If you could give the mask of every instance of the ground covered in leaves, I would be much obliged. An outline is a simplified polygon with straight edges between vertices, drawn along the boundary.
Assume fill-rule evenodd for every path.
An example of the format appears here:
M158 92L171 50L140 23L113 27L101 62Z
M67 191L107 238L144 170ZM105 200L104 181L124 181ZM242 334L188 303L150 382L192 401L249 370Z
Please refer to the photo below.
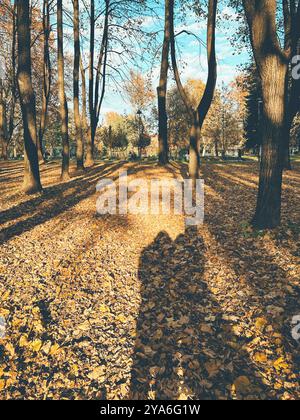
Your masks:
M273 232L254 232L248 223L254 210L257 189L258 171L257 162L206 164L202 168L206 186L205 224L197 231L185 228L182 216L96 216L96 183L103 177L117 178L120 170L127 169L131 177L162 178L180 178L186 169L180 164L171 164L165 170L149 163L99 163L84 174L74 174L69 182L59 183L59 164L53 163L42 167L42 178L45 190L43 195L26 197L19 191L22 180L22 163L2 163L0 167L0 245L0 316L6 319L6 335L0 342L0 397L24 399L146 399L293 399L300 398L299 374L300 360L300 344L292 338L292 318L300 314L299 222L300 164L285 175L283 199L283 225Z

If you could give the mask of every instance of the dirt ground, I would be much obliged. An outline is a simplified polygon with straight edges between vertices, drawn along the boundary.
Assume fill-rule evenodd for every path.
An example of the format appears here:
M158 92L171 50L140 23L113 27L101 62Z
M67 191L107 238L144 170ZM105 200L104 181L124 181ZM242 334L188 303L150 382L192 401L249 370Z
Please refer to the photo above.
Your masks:
M294 164L294 170L285 174L284 182L282 227L272 232L254 232L248 224L254 211L257 191L258 167L257 162L213 164L203 165L203 177L205 181L205 223L197 230L185 229L183 216L153 216L149 215L103 216L96 215L96 183L103 178L117 179L120 170L127 169L131 178L181 178L185 168L177 163L161 168L152 163L99 163L81 175L74 174L69 182L59 183L59 163L46 164L42 169L43 195L25 196L21 193L22 162L0 162L0 316L6 320L6 335L0 342L0 399L129 399L293 399L300 398L299 368L300 364L300 344L292 336L292 318L300 314L299 219L300 163Z

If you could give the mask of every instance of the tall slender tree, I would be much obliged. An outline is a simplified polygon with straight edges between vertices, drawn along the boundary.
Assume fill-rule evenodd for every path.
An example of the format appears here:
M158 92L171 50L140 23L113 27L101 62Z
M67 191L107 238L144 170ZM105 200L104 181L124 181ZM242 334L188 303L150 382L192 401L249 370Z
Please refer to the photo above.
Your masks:
M86 138L88 131L87 110L87 101L86 80L86 71L83 65L82 56L81 54L80 57L80 66L81 80L82 100L81 124L83 136Z
M163 43L161 63L160 78L159 85L157 89L158 103L158 111L159 133L158 137L159 141L159 163L163 165L167 164L169 160L168 135L168 119L166 105L167 89L169 62L170 40L171 29L170 14L174 8L174 0L165 0L165 16L164 39Z
M109 27L110 6L111 0L105 0L105 4L103 28L102 38L100 46L100 50L98 60L96 67L96 73L94 72L95 60L95 25L98 18L95 13L95 4L94 0L91 0L90 9L90 40L89 63L89 101L89 129L87 143L87 149L86 162L88 166L92 166L94 163L94 146L97 127L98 125L101 108L103 102L106 85L106 72L107 62ZM100 81L102 85L101 92L100 94ZM118 5L117 1L114 6Z
M95 14L95 0L90 0L90 40L89 49L89 79L88 96L89 118L90 118L89 125L88 135L86 143L86 166L93 166L94 164L93 130L94 122L94 114L93 110L94 96L94 72L95 50L95 25L96 21Z
M61 126L62 142L62 170L61 177L64 181L70 178L69 171L69 165L70 161L69 157L70 149L69 144L68 121L68 106L65 91L64 68L64 57L63 34L63 13L62 0L57 0L57 50L58 58L57 56L58 70L58 87L59 91L60 111Z
M10 38L10 52L5 59L5 65L3 69L6 77L2 78L2 102L3 106L2 110L3 114L3 122L6 127L5 134L5 138L2 137L3 141L2 154L1 156L4 160L8 159L8 148L10 143L16 126L15 116L15 110L18 97L17 92L17 82L16 73L17 69L16 64L16 8L16 1L12 5L9 0L5 0L0 6L2 7L0 13L5 12L3 18L7 17L5 13L9 16L8 22L12 24L6 25L2 29Z
M284 169L291 170L290 151L291 132L294 120L297 114L300 110L300 79L292 78L293 65L290 64L286 82L286 115L284 131L285 142L284 153ZM283 17L284 25L284 45L290 59L300 55L300 1L294 0L282 0Z
M44 161L43 152L43 138L45 133L49 102L50 98L51 83L52 79L51 67L50 52L49 44L51 31L50 16L50 5L51 1L47 0L43 0L43 58L43 79L42 102L41 115L40 119L39 130L39 138L38 149L39 161Z
M73 20L74 38L74 58L73 81L73 95L74 111L75 133L76 142L77 170L84 170L84 152L82 132L79 103L79 87L80 65L80 32L79 9L79 0L73 0L74 16Z
M9 159L8 158L8 148L7 129L7 124L6 105L4 99L4 90L2 81L0 78L0 137L1 157L5 160Z
M35 96L32 85L31 64L31 42L30 19L30 9L29 0L16 0L17 8L17 23L18 45L18 67L17 76L19 93L23 124L24 136L24 160L25 164L24 179L24 191L29 194L38 192L42 190L38 161L37 144L38 140L37 136Z
M200 150L201 130L212 103L216 86L217 76L216 45L216 32L217 0L208 0L208 6L207 29L207 49L208 71L208 76L206 86L201 100L196 108L193 107L185 90L181 81L176 56L175 40L174 21L174 8L170 11L171 31L171 52L172 64L178 89L193 122L190 133L190 145L189 168L189 175L193 181L194 185L199 177L200 163L201 165Z

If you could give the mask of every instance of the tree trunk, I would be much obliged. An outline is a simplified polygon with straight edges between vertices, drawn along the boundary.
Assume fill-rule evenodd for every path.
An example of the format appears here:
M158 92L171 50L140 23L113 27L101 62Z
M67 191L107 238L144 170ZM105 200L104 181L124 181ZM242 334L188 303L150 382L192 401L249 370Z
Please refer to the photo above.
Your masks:
M12 42L11 46L12 50L11 55L11 78L12 82L11 91L11 99L9 108L9 112L7 120L8 120L8 144L11 140L15 128L14 124L15 114L15 107L17 100L17 89L16 66L16 39L17 35L16 12L16 2L15 2L12 10L13 14L12 37Z
M93 110L94 114L93 119L94 126L93 133L93 147L94 145L95 137L98 124L99 120L100 113L103 101L106 87L106 73L107 61L108 39L109 24L110 8L110 4L111 0L105 0L105 16L103 28L103 32L101 45L97 68L95 83L95 89ZM100 79L101 75L102 84L101 95L99 95Z
M7 160L8 158L8 153L7 128L6 105L4 99L2 81L0 78L0 137L1 157L2 159Z
M165 0L165 18L164 39L163 44L161 64L160 79L159 85L157 89L158 101L158 111L159 133L158 139L159 143L159 163L162 165L166 165L169 161L168 134L168 119L166 107L167 87L168 76L169 62L170 40L170 18L173 18L173 14L172 11L174 7L174 0Z
M38 192L42 190L38 161L37 146L36 108L34 91L32 86L31 67L31 50L29 0L17 0L17 22L18 44L18 74L17 74L20 102L22 114L24 135L24 159L25 163L24 180L24 191L29 194Z
M280 224L281 216L281 203L283 166L282 161L284 146L285 91L285 78L287 70L287 65L282 63L279 57L274 56L268 58L262 77L264 110L263 111L262 138L263 142L260 169L260 175L259 188L256 211L253 221L253 225L257 228L261 229L274 228Z
M40 162L45 162L43 151L43 138L45 133L47 116L48 110L48 106L50 97L51 79L51 66L49 46L49 41L51 29L50 26L50 18L49 1L45 0L43 2L43 26L44 48L43 76L42 106L41 115L40 121L39 132L38 154Z
M212 103L215 91L217 78L216 44L216 34L215 36L216 28L217 6L217 0L209 0L208 5L207 32L207 49L208 71L208 78L203 96L197 108L193 121L193 125L190 138L192 155L190 162L190 177L192 178L194 185L199 177L201 160L200 155L200 147L201 131L206 118Z
M88 133L87 112L87 100L86 81L85 70L83 64L81 54L80 57L80 67L81 77L82 97L82 108L81 123L83 134L83 138L84 136L85 140Z
M190 141L189 164L189 175L193 182L194 188L196 185L196 181L199 177L199 172L201 163L200 150L200 132L201 130L199 122L199 117L197 112L194 112L193 121L190 133Z
M91 0L90 11L90 41L89 64L89 115L90 119L87 139L86 150L86 166L94 166L94 105L94 55L95 33L95 4L94 0Z
M179 71L177 65L175 46L174 21L174 10L172 6L170 21L171 22L170 35L171 57L176 82L178 90L190 116L192 121L190 136L190 149L189 172L190 177L195 185L198 178L199 178L201 158L200 157L200 148L201 130L212 103L216 85L217 75L217 66L215 46L215 38L217 10L217 0L209 0L208 5L207 32L207 48L208 70L208 77L204 93L196 110L193 108L181 82Z
M219 155L218 141L215 141L214 145L215 151L215 157L217 157L218 159Z
M61 180L67 180L70 178L69 171L69 160L70 162L69 153L70 153L68 129L68 107L65 93L64 70L64 64L63 41L63 19L62 0L57 0L57 32L58 54L58 84L60 107L61 128L62 140L62 167Z
M281 217L281 207L282 185L285 118L287 114L287 108L286 103L287 93L288 51L282 50L279 40L276 21L277 11L277 0L261 0L257 3L250 0L243 0L244 7L249 27L252 47L262 85L263 106L262 135L262 148L260 168L259 190L255 215L252 222L255 227L261 229L275 228L280 225Z
M74 65L73 76L74 112L75 132L76 144L77 170L84 170L84 165L83 161L84 157L84 151L82 134L82 130L79 105L79 84L80 62L80 37L79 30L80 26L79 17L79 0L73 0L74 14Z
M291 134L292 124L290 120L286 122L284 128L284 133L283 138L284 142L283 161L283 169L288 171L292 170L291 160L290 155L290 144Z

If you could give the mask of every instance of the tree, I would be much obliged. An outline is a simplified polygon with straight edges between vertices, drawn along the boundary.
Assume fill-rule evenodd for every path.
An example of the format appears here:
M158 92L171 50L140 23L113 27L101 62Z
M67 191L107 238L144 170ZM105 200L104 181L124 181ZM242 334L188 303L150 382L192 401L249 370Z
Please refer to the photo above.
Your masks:
M171 26L170 17L170 10L174 10L174 0L165 0L165 18L164 39L163 43L161 63L160 78L159 85L157 89L158 101L158 114L159 132L158 136L159 144L159 163L163 165L167 164L169 160L168 139L168 119L166 105L167 91L167 87L169 64L170 36L170 30Z
M290 39L291 33L289 28L291 15L286 9L288 2L283 0L285 23L285 31L286 35L284 48L281 47L277 29L276 15L277 11L277 0L262 0L258 2L243 0L243 4L249 28L252 48L262 86L263 111L261 132L262 138L262 152L260 172L259 190L255 215L253 221L254 226L261 229L278 227L281 220L281 205L283 168L284 136L287 132L286 125L287 86L289 62L291 57L292 50L291 46L292 40ZM298 9L300 17L300 3Z
M3 123L5 127L1 138L2 152L1 157L6 160L8 157L8 148L12 138L15 128L18 123L16 123L17 84L16 77L16 1L12 6L10 0L3 0L0 5L1 40L3 44L0 53L0 58L3 75L0 74L2 101L2 113Z
M31 66L30 11L29 0L17 0L17 23L18 45L18 68L17 75L18 85L22 115L24 136L24 161L25 165L24 176L24 192L30 194L35 193L42 190L40 179L37 148L37 138L36 115L35 97L32 85Z
M203 125L212 103L216 85L217 75L217 66L215 46L216 30L217 4L217 0L209 0L208 5L207 30L207 48L208 70L208 76L206 86L202 97L196 108L191 104L182 84L177 64L175 42L174 19L174 9L170 11L171 29L171 52L172 64L178 89L192 120L190 135L190 140L189 173L194 185L199 176L200 162L200 136Z
M4 99L4 92L2 81L0 78L0 137L1 153L1 157L5 160L7 160L8 156L8 149L7 128L7 124L6 107Z
M109 19L111 11L110 8L110 0L105 0L105 14L103 27L103 31L100 50L95 77L94 76L95 52L95 26L96 22L99 17L95 15L95 4L94 0L91 0L90 9L90 41L89 64L89 114L90 120L87 144L87 165L91 167L94 163L94 147L96 131L99 121L100 112L104 97L106 85L106 77L107 59L109 36ZM102 79L102 85L101 94L99 95L101 77Z
M155 96L150 81L139 72L137 72L130 70L129 78L127 82L125 82L124 86L124 90L132 107L135 112L140 111L145 113L153 101Z
M62 171L61 176L62 180L66 180L70 178L69 171L69 146L68 123L68 106L65 91L64 68L64 59L63 36L63 15L62 0L57 0L57 53L58 75L59 98L60 106L61 129L62 141Z
M255 149L260 148L262 144L262 140L260 135L260 131L262 111L262 93L261 82L257 70L256 64L252 62L244 67L242 72L240 82L241 88L247 92L246 97L246 106L245 125L246 147L249 149Z
M42 99L41 118L40 116L39 134L38 136L39 140L38 147L39 161L44 161L43 152L43 138L45 133L49 102L50 97L52 76L51 71L51 65L49 45L50 35L51 31L50 16L50 7L49 0L44 0L43 3L43 84Z
M125 131L121 125L119 125L115 128L113 128L110 124L109 127L105 127L102 129L101 138L104 146L112 151L113 150L126 150L129 144L126 132Z
M79 31L80 27L79 16L79 0L73 0L74 15L73 19L74 41L74 58L73 81L73 92L74 112L75 134L76 142L77 170L84 170L84 152L81 121L79 103L79 86L80 64L80 35Z

